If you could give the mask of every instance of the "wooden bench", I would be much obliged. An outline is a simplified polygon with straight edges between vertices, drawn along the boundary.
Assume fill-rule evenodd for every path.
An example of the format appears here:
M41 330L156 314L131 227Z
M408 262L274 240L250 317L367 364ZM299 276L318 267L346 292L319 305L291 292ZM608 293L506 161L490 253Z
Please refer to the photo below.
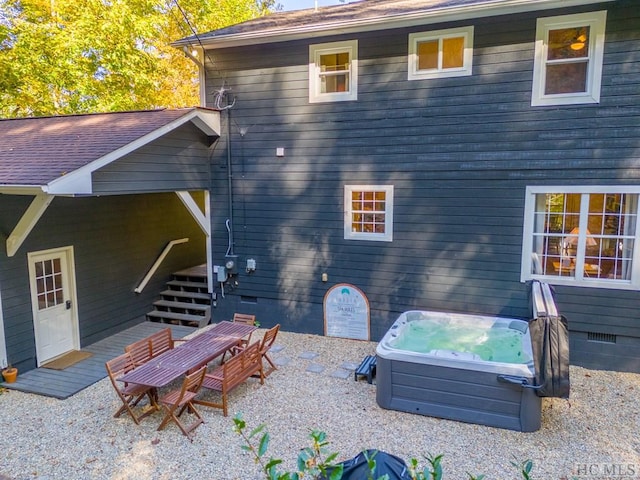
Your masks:
M356 369L354 373L354 378L356 382L359 376L366 376L369 384L372 384L373 377L375 376L377 356L373 355L367 355Z
M264 377L259 342L255 342L241 351L210 373L206 374L201 388L213 390L221 393L221 403L198 399L194 400L193 403L210 407L222 409L224 416L228 416L228 396L229 392L246 381L246 380L257 373L260 377L260 383L264 385Z
M137 341L125 347L125 351L131 355L134 365L137 366L141 365L164 352L174 348L175 341L172 337L172 329L168 327L158 331L143 339Z

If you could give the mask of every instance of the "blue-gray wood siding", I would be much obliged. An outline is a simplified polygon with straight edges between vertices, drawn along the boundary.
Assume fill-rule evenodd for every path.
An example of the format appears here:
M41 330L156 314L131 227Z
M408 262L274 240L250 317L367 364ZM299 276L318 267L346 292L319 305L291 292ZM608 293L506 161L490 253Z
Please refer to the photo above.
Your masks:
M181 126L171 132L98 170L93 175L93 193L102 195L147 192L163 192L179 190L206 190L210 183L210 167L208 151L209 140L205 134L189 123Z
M0 283L8 360L23 371L36 367L36 356L27 257L27 253L58 247L74 246L77 299L81 346L91 344L138 322L152 309L152 302L158 298L163 285L174 271L203 263L206 259L204 235L175 193L76 198L56 197L14 257L7 257L4 248L0 253ZM31 197L3 195L0 204L0 226L4 241L31 201ZM169 240L188 237L189 242L174 247L158 271L140 295L133 292ZM202 207L205 196L195 193L195 197Z
M207 60L208 103L222 85L231 90L237 101L231 112L231 152L233 195L233 252L241 256L240 267L248 256L257 259L257 271L247 275L241 267L237 287L228 284L225 299L219 301L214 317L227 317L236 309L256 313L264 326L281 321L287 329L322 332L322 299L329 286L344 281L364 290L372 306L372 339L379 338L400 312L413 308L529 317L528 286L520 282L525 188L530 185L637 185L640 181L640 9L630 0L581 7L353 35L210 51ZM547 107L531 107L535 31L537 17L607 9L608 13L600 104ZM607 332L635 339L640 338L640 292L557 287L557 301L573 332ZM474 25L473 76L414 81L407 81L408 33L468 25ZM308 44L358 39L358 101L309 104L308 99ZM392 243L343 240L343 190L345 183L394 185L394 235ZM222 264L227 248L227 152L223 138L213 157L212 194L214 262ZM276 157L276 147L285 147L285 157ZM586 360L590 354L582 352L574 360ZM328 273L329 283L321 282L321 273ZM638 360L627 369L640 369Z

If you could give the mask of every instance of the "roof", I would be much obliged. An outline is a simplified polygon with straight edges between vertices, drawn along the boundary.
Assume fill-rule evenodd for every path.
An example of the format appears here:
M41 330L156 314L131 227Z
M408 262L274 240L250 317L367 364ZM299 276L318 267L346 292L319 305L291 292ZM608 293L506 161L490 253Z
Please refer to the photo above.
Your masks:
M175 42L173 46L202 45L208 48L220 48L234 46L260 44L314 37L402 27L448 21L464 20L490 16L601 3L614 0L363 0L350 3L320 8L275 13L255 19L195 36L188 37Z
M0 120L0 193L32 193L36 190L52 193L74 194L79 193L90 193L90 177L92 172L173 130L184 123L191 122L210 136L219 136L219 112L203 108L163 109L143 111L10 119Z

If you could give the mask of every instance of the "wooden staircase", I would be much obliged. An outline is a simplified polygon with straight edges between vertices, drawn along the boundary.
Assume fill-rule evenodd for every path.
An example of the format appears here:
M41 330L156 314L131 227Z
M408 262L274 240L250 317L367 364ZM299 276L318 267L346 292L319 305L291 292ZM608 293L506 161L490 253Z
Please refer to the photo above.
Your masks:
M166 289L160 292L161 298L153 303L154 310L146 314L147 320L155 322L189 326L202 327L208 325L211 319L211 309L212 297L208 292L206 265L201 265L173 273L173 279L166 283Z

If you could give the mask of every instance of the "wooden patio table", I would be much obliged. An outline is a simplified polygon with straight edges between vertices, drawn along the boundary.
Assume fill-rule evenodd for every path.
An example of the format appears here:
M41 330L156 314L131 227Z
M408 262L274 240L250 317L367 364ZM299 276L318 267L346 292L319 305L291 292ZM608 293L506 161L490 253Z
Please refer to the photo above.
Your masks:
M231 348L239 344L242 338L254 331L257 327L249 325L225 321L222 321L210 329L184 342L172 349L165 352L122 376L118 380L125 383L133 383L156 388L163 387L187 372L207 364Z

